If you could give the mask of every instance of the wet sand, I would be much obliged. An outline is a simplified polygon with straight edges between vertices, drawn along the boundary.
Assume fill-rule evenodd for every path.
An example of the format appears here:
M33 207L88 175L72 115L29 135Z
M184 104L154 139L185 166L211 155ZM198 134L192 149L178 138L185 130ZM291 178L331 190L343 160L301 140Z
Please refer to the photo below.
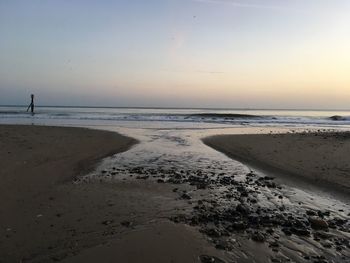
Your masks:
M45 254L55 246L52 242L61 242L58 240L67 238L66 232L69 228L73 229L72 223L73 217L81 207L89 203L76 197L71 184L75 177L86 173L92 169L101 158L129 149L137 141L111 132L97 131L85 129L50 127L24 126L12 126L0 125L0 215L1 234L0 239L0 262L18 262L25 259L29 260L34 258L40 253ZM75 216L84 217L84 214ZM84 211L89 211L88 206Z
M222 135L205 138L204 142L215 149L222 152L235 159L252 166L267 171L278 172L299 180L304 180L312 184L316 184L333 192L338 190L348 195L350 194L350 133L346 132L323 132L319 133L272 134L268 135Z
M182 203L178 204L170 186L160 185L150 182L120 182L112 184L100 181L89 184L76 183L77 179L93 170L103 157L127 150L135 144L136 140L111 132L77 128L44 127L32 126L12 126L0 125L0 132L0 227L0 262L130 262L199 262L199 256L204 254L221 255L197 232L184 225L177 225L166 219L177 212L176 207L183 207Z
M250 171L246 167L207 147L200 141L178 131L162 130L143 131L139 134L129 131L140 143L129 149L136 141L114 133L76 128L61 128L18 126L0 126L1 175L5 184L1 190L0 223L2 227L0 241L0 262L97 262L248 262L304 262L346 262L349 258L350 239L348 205L334 200L329 200L311 193L307 193L279 184L272 178ZM114 152L121 152L105 159L94 168L100 158Z
M169 191L165 206L158 207L159 213L153 220L159 220L159 216L172 221L181 229L191 229L200 233L211 245L214 251L222 254L205 253L210 256L217 256L216 261L212 258L197 258L197 262L254 262L258 263L273 262L339 262L346 262L350 257L349 228L349 204L313 191L305 191L289 186L278 180L259 172L251 171L247 167L204 145L200 140L197 131L160 129L136 131L130 129L126 134L131 134L140 140L140 144L129 150L105 161L97 170L86 176L80 177L80 184L93 184L100 181L116 184L121 182L138 183L141 187L145 185L159 190ZM104 246L99 252L106 251ZM191 263L192 257L187 257Z

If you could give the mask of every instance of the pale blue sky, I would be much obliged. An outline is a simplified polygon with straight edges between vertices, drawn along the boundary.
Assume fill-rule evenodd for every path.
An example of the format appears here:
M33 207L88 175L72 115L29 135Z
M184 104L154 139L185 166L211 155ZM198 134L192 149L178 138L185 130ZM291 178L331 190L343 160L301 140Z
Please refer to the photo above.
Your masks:
M52 105L141 106L289 108L350 108L350 19L350 1L344 0L236 0L128 0L123 1L43 0L32 1L0 0L0 104L26 104L30 93L35 93L39 104Z

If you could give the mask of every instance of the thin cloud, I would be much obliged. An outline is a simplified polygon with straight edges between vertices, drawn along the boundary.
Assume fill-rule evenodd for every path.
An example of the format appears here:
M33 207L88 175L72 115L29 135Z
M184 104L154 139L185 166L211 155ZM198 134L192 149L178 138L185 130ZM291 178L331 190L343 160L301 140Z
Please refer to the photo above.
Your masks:
M292 11L296 11L300 12L302 10L293 9L280 6L269 5L253 4L239 2L235 1L227 0L192 0L192 1L201 3L216 4L224 4L229 5L234 7L243 8L263 9L276 10Z

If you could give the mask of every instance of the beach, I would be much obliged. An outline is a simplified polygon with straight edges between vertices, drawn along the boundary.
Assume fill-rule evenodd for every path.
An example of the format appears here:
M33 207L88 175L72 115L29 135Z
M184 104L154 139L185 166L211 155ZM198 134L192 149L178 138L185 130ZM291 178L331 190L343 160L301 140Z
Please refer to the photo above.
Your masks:
M350 263L350 22L350 0L326 1L277 0L91 1L0 1L0 263L96 263Z
M349 195L350 191L350 133L346 132L329 132L309 133L302 132L291 134L247 135L231 135L215 136L203 139L206 144L224 153L233 158L241 161L253 167L272 172L279 172L288 176L292 179L305 180L312 184L316 184L326 187L328 191L339 190Z
M283 178L272 178L234 160L245 161L234 155L232 160L202 143L197 130L157 129L119 129L124 135L109 131L80 128L10 125L0 125L1 192L0 205L2 233L0 241L0 262L170 262L287 262L288 258L296 262L327 262L346 262L349 258L349 204L316 192L307 192L289 187ZM319 133L320 137L313 135L278 134L274 135L223 135L204 138L205 143L229 155L229 151L236 152L235 137L240 144L241 151L245 153L256 145L262 152L265 148L258 143L269 143L278 148L280 157L293 161L287 150L280 145L291 142L291 138L302 136L311 141L316 149L322 146L324 133ZM327 147L343 148L341 142L346 145L346 133L333 133ZM306 153L309 146L304 141L297 148ZM334 160L325 158L324 163L331 167ZM247 154L250 161L265 162ZM274 172L287 170L287 165Z

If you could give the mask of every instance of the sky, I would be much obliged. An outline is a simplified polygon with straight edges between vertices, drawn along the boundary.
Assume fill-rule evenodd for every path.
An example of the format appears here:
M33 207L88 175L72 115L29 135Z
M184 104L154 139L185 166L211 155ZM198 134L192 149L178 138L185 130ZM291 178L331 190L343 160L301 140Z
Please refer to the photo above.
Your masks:
M172 107L258 108L319 109L350 109L350 1L345 0L121 0L0 0L0 105L28 104L31 92L35 94L37 105Z

